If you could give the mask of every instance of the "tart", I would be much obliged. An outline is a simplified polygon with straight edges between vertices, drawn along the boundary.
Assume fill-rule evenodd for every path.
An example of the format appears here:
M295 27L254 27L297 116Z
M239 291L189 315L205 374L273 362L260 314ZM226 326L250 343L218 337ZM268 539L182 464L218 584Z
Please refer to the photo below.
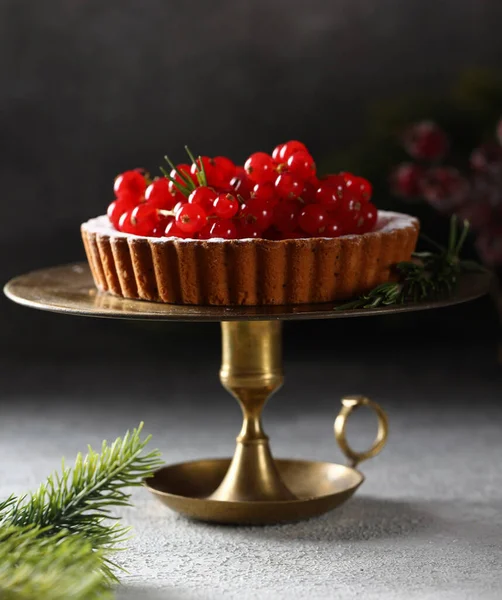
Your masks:
M255 196L242 185L242 178L230 177L235 171L228 169L227 181L222 181L221 172L209 173L211 162L204 168L204 157L200 157L192 170L193 182L184 198L179 199L190 172L186 166L176 168L166 177L143 187L137 176L119 177L115 186L117 197L107 214L90 220L81 226L82 239L95 284L100 291L127 298L166 303L197 305L277 305L332 302L346 300L362 294L393 278L393 265L410 259L415 248L419 231L419 221L408 215L369 208L369 198L360 198L370 183L348 173L320 179L306 171L311 159L298 159L311 186L286 168L270 174L255 161L255 176L271 178L261 182L246 181L247 189L259 191ZM276 182L287 175L301 187L302 197L293 196L294 191L277 193L273 201L257 203L266 193L277 189ZM284 206L289 210L296 205L296 218L290 231L285 231ZM156 186L173 197L150 191ZM194 196L205 199L204 204L190 201ZM138 199L132 209L131 188ZM128 209L118 216L117 205ZM120 194L123 180L130 181ZM357 187L359 197L355 196L351 186ZM208 208L209 199L216 208ZM148 209L153 197L156 204ZM237 185L243 194L235 191Z

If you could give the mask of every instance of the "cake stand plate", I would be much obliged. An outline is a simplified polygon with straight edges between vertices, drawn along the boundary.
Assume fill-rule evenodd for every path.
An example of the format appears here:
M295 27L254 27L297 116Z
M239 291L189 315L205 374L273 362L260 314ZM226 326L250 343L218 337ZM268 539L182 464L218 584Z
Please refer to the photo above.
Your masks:
M473 273L462 276L455 294L442 300L365 309L336 310L336 304L329 303L282 306L236 306L230 307L175 305L125 299L108 294L99 293L95 288L89 268L85 262L38 270L15 278L4 287L5 294L13 301L29 307L49 311L84 316L125 319L179 321L244 321L277 319L290 320L341 318L377 315L438 308L472 300L484 295L488 289L490 277L485 273Z
M219 523L246 524L271 524L311 518L331 510L349 498L364 481L364 477L356 467L361 462L378 454L385 445L388 429L387 417L380 406L365 396L343 397L341 409L334 423L335 438L349 462L348 466L324 462L278 459L274 461L267 437L262 428L261 414L266 401L283 384L282 345L282 320L318 319L369 316L437 308L469 301L484 295L490 287L490 276L484 272L462 276L454 294L443 300L370 309L338 310L336 304L258 307L215 307L171 305L124 299L98 292L94 286L88 266L84 264L73 264L37 271L15 278L4 287L5 294L15 302L32 308L75 315L109 318L169 321L220 321L222 331L222 361L220 379L224 387L239 401L243 414L243 422L233 458L200 460L163 467L145 482L145 487L170 508L190 518ZM372 445L366 452L355 452L346 441L346 426L349 416L361 406L375 411L378 421L378 432Z

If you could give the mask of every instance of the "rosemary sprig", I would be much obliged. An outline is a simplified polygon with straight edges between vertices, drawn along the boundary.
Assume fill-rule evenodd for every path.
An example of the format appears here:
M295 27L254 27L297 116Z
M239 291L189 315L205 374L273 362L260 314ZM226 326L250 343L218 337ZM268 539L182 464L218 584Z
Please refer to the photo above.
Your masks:
M174 170L180 179L182 183L173 178L170 173L162 166L159 167L160 170L165 178L166 178L175 186L178 191L186 197L188 197L191 193L197 187L190 177L189 177L177 168L175 164L165 154L164 159L172 170ZM185 149L190 159L196 170L196 175L199 186L207 186L207 178L204 165L201 156L196 160L189 148L185 145Z
M201 157L199 155L199 163L195 158L193 154L187 146L185 146L185 150L191 161L195 165L197 172L197 178L200 186L207 186L207 180L205 170L202 161Z
M198 156L200 174L201 176L199 180L203 186L207 186L207 177L204 164L201 156L199 154L199 158Z
M175 164L171 161L167 155L163 158L168 164L176 173L184 183L189 190L193 191L196 187L192 179L185 174L177 168ZM170 176L169 177L171 180Z
M464 220L459 227L456 216L452 216L450 223L448 243L447 249L423 236L428 243L436 248L437 252L417 252L413 254L414 261L401 262L395 265L395 270L397 274L397 281L384 283L355 300L336 307L336 310L345 310L359 308L370 308L431 300L449 296L454 290L460 274L467 271L478 270L483 270L481 266L471 261L464 261L460 259L460 253L467 237L469 229L469 222Z
M159 168L163 175L171 182L172 182L175 187L186 197L190 196L191 191L187 188L184 187L178 182L173 178L170 175L167 171L163 166L160 166Z

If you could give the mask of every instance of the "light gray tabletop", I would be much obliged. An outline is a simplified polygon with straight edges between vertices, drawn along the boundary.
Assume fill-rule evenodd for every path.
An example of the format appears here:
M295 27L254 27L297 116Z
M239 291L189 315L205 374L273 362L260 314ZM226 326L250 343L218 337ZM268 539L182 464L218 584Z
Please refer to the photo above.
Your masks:
M276 456L344 461L332 437L332 424L341 394L352 391L368 393L388 410L392 434L384 453L360 467L367 479L354 498L342 507L319 519L293 525L261 528L220 527L185 521L141 490L134 491L134 508L124 510L124 520L135 527L136 538L118 560L130 573L122 577L118 600L174 598L193 600L229 598L243 600L399 599L484 600L502 597L502 411L501 376L496 369L483 373L469 368L469 357L462 365L425 359L426 372L404 364L361 366L345 358L337 367L306 360L287 362L287 384L267 406L265 422ZM220 389L214 364L179 364L169 372L167 384L158 388L160 362L153 362L136 376L133 364L94 364L91 378L87 366L70 359L62 365L28 363L18 366L8 380L30 380L33 391L20 395L10 382L2 399L0 449L1 453L0 494L33 489L43 477L58 466L62 455L70 458L89 443L97 445L104 438L111 439L143 420L168 462L212 456L230 456L240 417L236 403ZM356 416L348 434L356 447L363 448L373 433L374 423L362 413Z

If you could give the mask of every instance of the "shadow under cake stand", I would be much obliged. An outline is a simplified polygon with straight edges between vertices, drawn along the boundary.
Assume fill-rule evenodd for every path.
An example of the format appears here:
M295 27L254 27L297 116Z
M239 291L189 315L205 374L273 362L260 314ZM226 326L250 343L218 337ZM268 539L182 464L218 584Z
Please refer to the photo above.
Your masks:
M334 423L335 438L350 463L346 466L326 462L274 459L261 423L261 413L267 399L283 384L282 346L282 320L342 318L379 315L437 308L473 300L485 294L490 286L490 276L483 273L462 275L454 295L444 300L369 309L336 310L336 304L254 307L215 307L174 305L124 299L97 292L87 264L71 264L37 271L13 279L4 287L5 294L12 300L25 306L54 312L93 317L167 321L221 321L222 337L222 362L220 377L222 384L240 403L243 414L243 422L233 459L206 459L165 466L145 482L145 486L171 509L191 518L220 523L245 524L268 524L301 520L323 514L347 500L364 481L364 477L356 467L362 461L377 455L386 443L388 425L385 413L376 403L363 396L342 398L342 408ZM373 408L378 419L378 432L372 447L365 452L356 452L348 445L345 434L347 419L353 411L362 406Z

